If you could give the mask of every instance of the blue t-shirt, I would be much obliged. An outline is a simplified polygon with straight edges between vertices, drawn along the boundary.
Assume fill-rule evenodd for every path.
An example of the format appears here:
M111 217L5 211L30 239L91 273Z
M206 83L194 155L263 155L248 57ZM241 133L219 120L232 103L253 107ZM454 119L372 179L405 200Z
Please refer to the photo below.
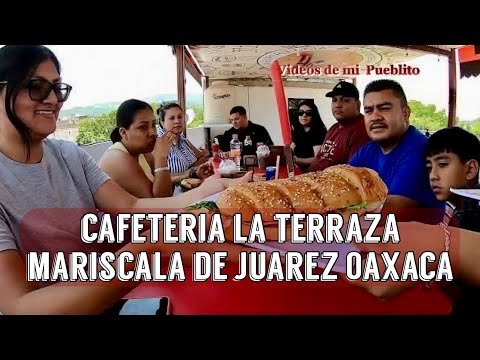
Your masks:
M415 127L410 125L407 131L397 146L389 154L384 154L379 146L376 142L370 141L357 151L349 163L350 165L358 167L366 167L377 171L379 175L387 186L389 195L400 195L415 200L420 203L420 206L426 208L433 208L444 207L444 203L438 202L430 186L429 181L425 158L425 152L427 137L420 132Z

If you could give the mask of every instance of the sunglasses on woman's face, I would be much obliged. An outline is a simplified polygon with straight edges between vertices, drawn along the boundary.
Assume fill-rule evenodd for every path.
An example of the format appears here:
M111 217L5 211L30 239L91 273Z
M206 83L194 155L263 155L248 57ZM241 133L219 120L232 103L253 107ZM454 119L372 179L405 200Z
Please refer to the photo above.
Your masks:
M297 112L298 116L302 116L304 115L308 116L312 116L312 111L299 111Z
M64 83L57 83L53 84L46 80L40 79L33 79L35 80L30 80L27 86L29 93L30 98L34 101L42 101L46 99L50 94L52 90L53 90L57 98L58 102L64 102L67 100L72 89L72 86Z

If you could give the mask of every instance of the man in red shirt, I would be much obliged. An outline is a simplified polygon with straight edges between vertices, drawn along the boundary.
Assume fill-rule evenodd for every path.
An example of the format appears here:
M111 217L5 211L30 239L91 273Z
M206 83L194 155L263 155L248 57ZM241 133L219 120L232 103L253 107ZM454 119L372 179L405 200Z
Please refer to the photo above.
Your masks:
M332 111L333 115L337 121L328 131L325 137L323 144L314 161L309 168L308 172L323 170L330 166L348 163L358 149L370 140L366 131L364 120L364 116L360 113L360 107L359 92L355 85L349 82L341 81L330 92L325 95L332 98Z

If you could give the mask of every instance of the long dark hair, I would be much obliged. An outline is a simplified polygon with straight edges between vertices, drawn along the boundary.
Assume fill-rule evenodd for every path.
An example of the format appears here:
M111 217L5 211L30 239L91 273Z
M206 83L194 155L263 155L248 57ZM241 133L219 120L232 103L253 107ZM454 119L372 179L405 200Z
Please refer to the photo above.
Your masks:
M298 109L300 109L304 105L308 106L311 110L312 114L312 119L310 125L310 132L317 135L322 141L325 137L327 130L318 110L318 108L314 102L310 100L304 100L299 104ZM296 118L292 123L292 130L294 139L300 134L304 133L305 131L303 127L300 123L297 115Z
M137 112L145 109L149 109L153 111L151 105L143 101L135 99L130 99L125 101L121 104L117 110L116 115L116 126L111 133L110 136L112 143L115 143L121 141L121 136L119 131L121 127L128 129L132 125L135 116Z
M7 116L10 121L15 127L23 140L25 146L27 162L30 157L32 141L30 130L15 113L14 108L14 104L20 90L25 86L32 76L38 66L44 61L51 60L59 74L61 73L59 61L52 51L46 47L41 45L6 45L0 49L0 92L6 86L5 107Z

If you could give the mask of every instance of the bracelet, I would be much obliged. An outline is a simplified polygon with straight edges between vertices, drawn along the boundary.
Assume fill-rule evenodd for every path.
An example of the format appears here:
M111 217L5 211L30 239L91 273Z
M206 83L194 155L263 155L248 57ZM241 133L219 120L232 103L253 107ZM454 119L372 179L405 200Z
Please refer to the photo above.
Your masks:
M444 247L445 245L445 251L448 252L449 252L451 241L451 233L452 232L448 231L447 224L444 222L440 222L439 225L443 230L445 238ZM432 280L425 284L426 289L427 288L431 288L433 284L434 280Z
M447 226L444 222L442 222L438 225L440 225L444 231L445 237L445 249L448 253L449 252L451 241L451 233L448 231Z
M153 172L156 173L164 171L169 171L169 167L168 166L166 167L155 168Z

